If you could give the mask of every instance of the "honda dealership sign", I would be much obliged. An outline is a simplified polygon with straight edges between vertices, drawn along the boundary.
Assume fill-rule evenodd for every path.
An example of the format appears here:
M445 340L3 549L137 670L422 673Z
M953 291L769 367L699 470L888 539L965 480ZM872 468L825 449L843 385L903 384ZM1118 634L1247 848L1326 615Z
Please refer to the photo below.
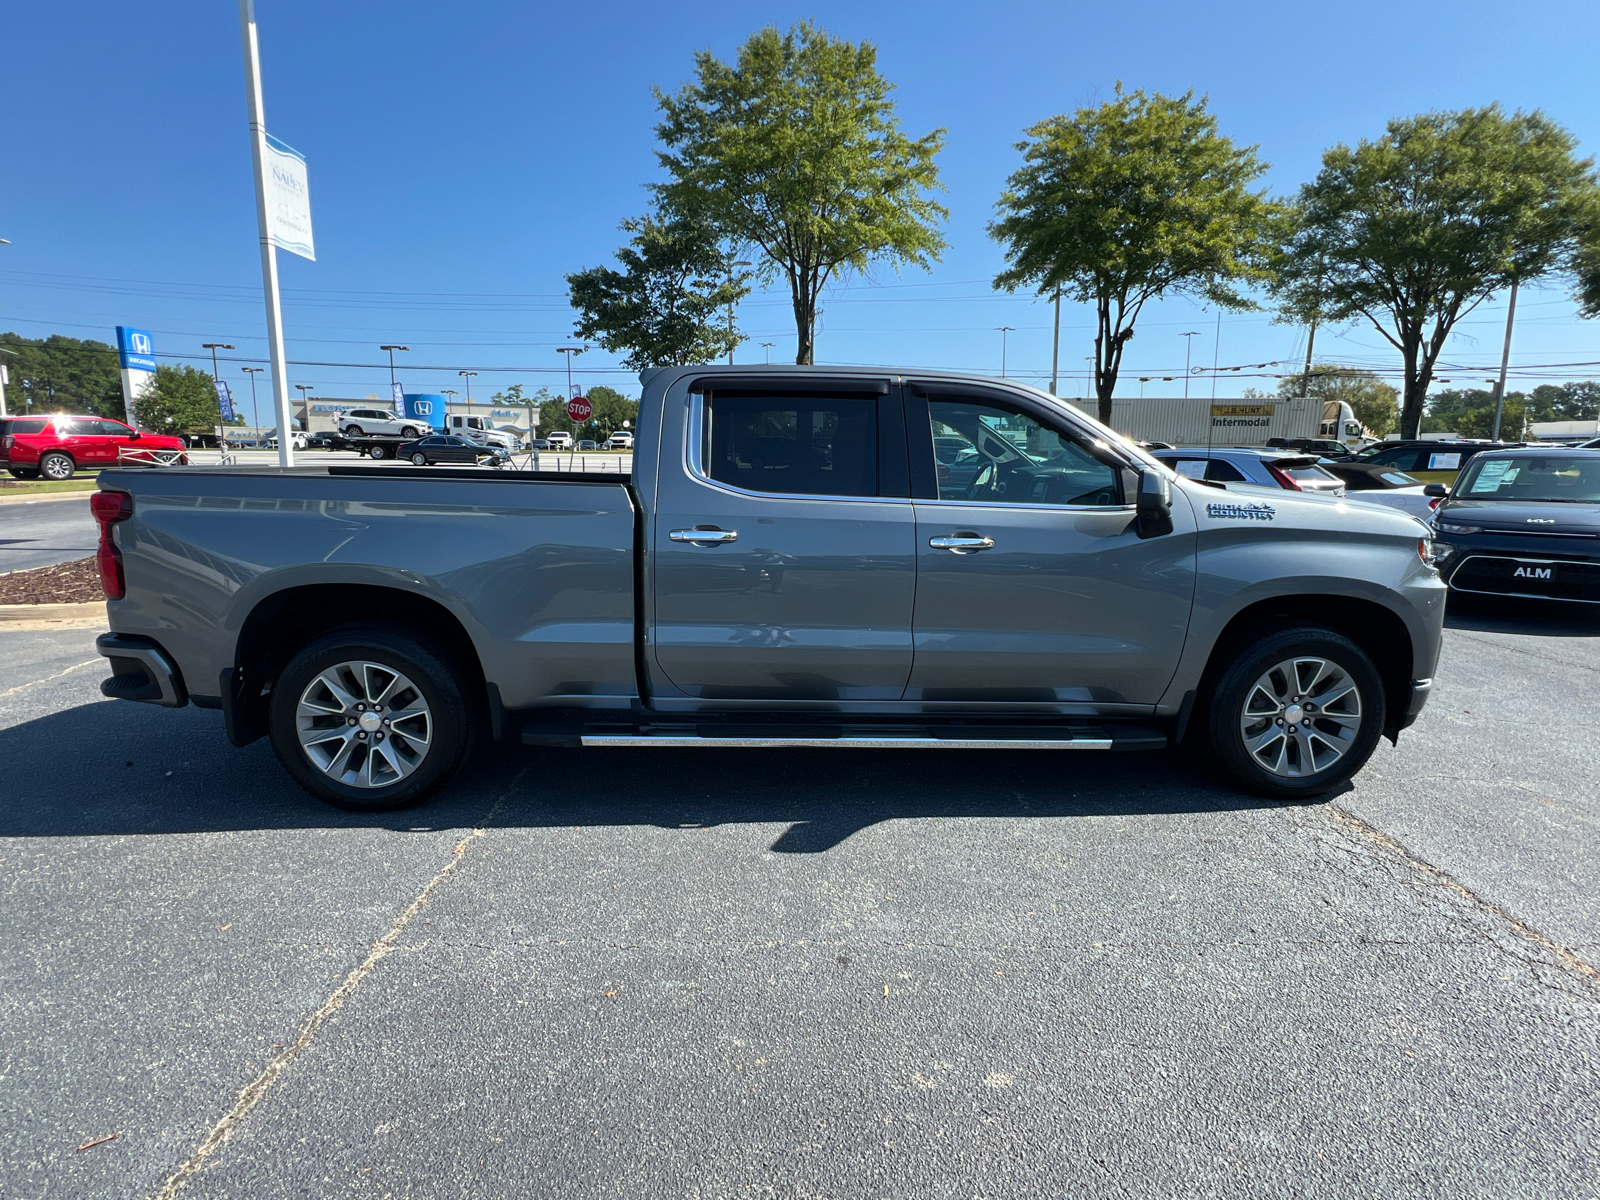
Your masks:
M120 370L126 420L131 425L136 425L135 406L153 381L157 365L153 352L153 341L148 331L119 326L116 330Z

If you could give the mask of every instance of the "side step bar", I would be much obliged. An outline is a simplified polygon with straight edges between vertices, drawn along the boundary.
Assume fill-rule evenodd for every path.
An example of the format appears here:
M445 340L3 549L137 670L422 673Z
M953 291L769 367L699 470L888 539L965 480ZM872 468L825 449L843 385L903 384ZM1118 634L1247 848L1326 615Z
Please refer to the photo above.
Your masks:
M1164 733L1153 728L1116 725L1057 727L938 726L797 728L793 725L769 727L719 724L674 724L640 728L599 725L564 729L524 727L522 740L528 744L597 747L656 748L810 748L894 750L917 749L1046 750L1088 750L1113 751L1165 749L1168 739Z

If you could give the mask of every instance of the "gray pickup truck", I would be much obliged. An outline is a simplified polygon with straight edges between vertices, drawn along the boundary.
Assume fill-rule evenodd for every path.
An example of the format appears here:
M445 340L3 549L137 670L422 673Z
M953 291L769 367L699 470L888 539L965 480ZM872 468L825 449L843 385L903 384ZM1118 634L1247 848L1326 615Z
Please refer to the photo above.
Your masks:
M633 472L622 476L354 465L303 469L106 471L94 500L112 631L98 643L114 674L101 687L110 698L219 709L233 745L269 736L284 768L312 794L339 806L372 811L414 803L442 787L484 737L581 747L790 747L1120 751L1199 743L1246 790L1284 799L1323 796L1363 766L1381 735L1396 736L1423 707L1439 651L1445 598L1426 525L1402 513L1291 491L1184 479L1061 402L1021 384L928 370L675 367L645 372Z

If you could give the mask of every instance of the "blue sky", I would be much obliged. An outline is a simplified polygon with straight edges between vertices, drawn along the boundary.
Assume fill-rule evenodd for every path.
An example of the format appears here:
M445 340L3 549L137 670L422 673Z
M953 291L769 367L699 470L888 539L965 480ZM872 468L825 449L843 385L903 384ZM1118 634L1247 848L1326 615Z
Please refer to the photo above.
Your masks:
M819 323L819 361L918 364L999 373L1002 325L1009 325L1008 370L1041 381L1050 369L1049 307L990 290L1001 257L984 231L1027 124L1107 97L1119 79L1129 88L1206 93L1226 135L1261 147L1275 194L1311 178L1327 145L1377 135L1391 116L1488 103L1543 110L1579 137L1585 155L1600 149L1600 26L1591 3L1131 4L517 4L258 0L268 129L307 155L319 262L280 254L290 360L372 366L292 365L289 380L341 398L388 393L379 342L408 343L400 375L410 391L461 387L457 369L475 369L474 398L511 383L565 387L558 346L572 339L563 275L611 259L619 221L647 207L644 184L656 178L652 84L671 89L687 79L697 48L729 58L753 28L811 18L839 36L874 41L908 133L949 129L941 164L950 250L932 273L883 271L832 292ZM153 329L158 355L199 355L202 341L237 345L223 373L240 396L243 360L264 358L265 343L237 11L231 0L162 0L146 6L63 0L8 11L0 107L7 117L0 246L0 329L110 339L117 323ZM1289 362L1304 353L1304 330L1273 324L1265 312L1222 318L1179 299L1149 308L1128 351L1120 394L1137 394L1139 375L1178 375L1179 383L1146 385L1151 396L1181 390L1186 330L1196 365ZM1600 366L1549 367L1600 361L1600 322L1580 322L1558 288L1523 293L1512 358L1523 379L1600 377ZM1498 361L1505 307L1500 299L1474 313L1445 350L1454 383L1479 385ZM742 305L743 361L792 359L795 341L786 292L770 292ZM1088 309L1065 306L1061 354L1064 394L1082 394L1093 329ZM1394 369L1398 358L1370 328L1318 334L1318 349L1344 361ZM637 392L634 377L597 349L578 359L582 380ZM1219 396L1275 382L1237 375L1221 382Z

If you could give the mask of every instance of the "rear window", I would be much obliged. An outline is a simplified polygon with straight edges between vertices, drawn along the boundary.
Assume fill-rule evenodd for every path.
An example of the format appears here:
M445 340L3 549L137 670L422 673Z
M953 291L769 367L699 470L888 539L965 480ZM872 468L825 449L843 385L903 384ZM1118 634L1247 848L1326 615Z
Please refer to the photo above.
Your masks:
M1380 478L1391 487L1403 487L1422 486L1422 481L1400 471L1384 471L1378 473Z
M1334 475L1320 467L1314 465L1305 467L1277 468L1297 483L1321 487L1332 485L1338 485L1342 482Z
M877 400L842 397L808 398L714 394L708 397L707 471L712 479L751 491L811 495L872 496L877 494Z

